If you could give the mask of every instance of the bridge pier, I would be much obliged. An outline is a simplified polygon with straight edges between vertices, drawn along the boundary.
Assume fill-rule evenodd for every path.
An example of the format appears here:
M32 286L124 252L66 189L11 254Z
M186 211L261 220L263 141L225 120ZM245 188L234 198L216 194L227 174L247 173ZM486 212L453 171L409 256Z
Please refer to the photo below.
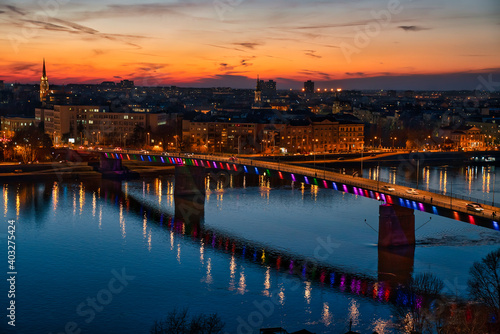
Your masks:
M100 161L99 170L103 172L122 171L123 171L122 160L120 159L108 159L101 155Z
M177 166L175 168L175 182L174 191L175 213L175 218L179 219L185 222L188 228L201 225L204 219L204 214L205 196L206 192L205 187L205 177L206 173L204 167L188 166Z
M378 247L413 246L415 245L415 218L413 209L405 208L398 205L394 205L384 204L379 207L379 232Z

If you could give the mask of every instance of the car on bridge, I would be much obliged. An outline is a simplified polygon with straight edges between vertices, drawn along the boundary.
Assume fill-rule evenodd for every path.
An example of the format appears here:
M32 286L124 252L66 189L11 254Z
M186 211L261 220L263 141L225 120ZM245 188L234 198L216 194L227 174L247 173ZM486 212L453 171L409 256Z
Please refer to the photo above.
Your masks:
M406 193L412 195L418 195L419 193L416 189L412 188L410 188L406 190Z
M483 211L485 209L480 205L482 204L476 203L469 203L466 205L467 209L467 210L479 212Z
M393 187L388 185L384 185L382 188L382 190L388 191L392 192L395 191L395 187L394 189Z

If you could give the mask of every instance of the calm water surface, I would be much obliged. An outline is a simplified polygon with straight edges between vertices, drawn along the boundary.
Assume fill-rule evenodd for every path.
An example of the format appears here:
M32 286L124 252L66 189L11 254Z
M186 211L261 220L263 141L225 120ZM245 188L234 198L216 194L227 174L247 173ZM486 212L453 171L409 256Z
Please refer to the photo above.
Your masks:
M175 308L189 307L191 314L216 312L224 319L227 333L257 333L260 327L285 327L289 332L304 328L317 333L344 333L351 318L356 330L365 333L394 333L390 326L398 320L395 315L397 290L394 286L376 282L384 265L377 248L378 210L379 202L349 194L255 177L234 177L225 182L211 180L203 214L191 215L188 223L180 216L175 217L175 203L173 195L173 176L168 176L118 183L108 181L63 183L4 184L0 202L3 215L2 248L7 249L7 219L16 219L16 316L16 331L11 330L4 319L0 325L0 332L27 333L65 333L65 326L74 326L86 333L148 333L153 322ZM416 211L417 245L412 259L399 268L403 276L432 271L446 282L445 293L467 298L466 285L469 267L500 245L499 232L440 217ZM420 186L444 190L453 187L453 192L489 200L493 197L494 182L498 183L494 169L432 167L424 169ZM392 168L366 169L366 175L408 182L414 182L414 175L396 172ZM110 283L120 286L114 278L124 273L129 277L121 291L110 292ZM95 309L90 306L94 299L99 303ZM2 303L6 308L8 301L4 296ZM9 290L4 281L2 291Z

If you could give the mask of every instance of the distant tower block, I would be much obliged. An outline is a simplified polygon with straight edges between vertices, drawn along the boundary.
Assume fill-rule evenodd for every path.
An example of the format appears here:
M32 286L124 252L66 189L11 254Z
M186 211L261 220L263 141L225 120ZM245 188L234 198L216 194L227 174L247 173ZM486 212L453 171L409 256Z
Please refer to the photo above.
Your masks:
M45 99L48 94L49 89L49 85L47 76L46 74L45 59L43 59L43 71L42 76L40 82L40 102L41 100L42 104L45 104Z

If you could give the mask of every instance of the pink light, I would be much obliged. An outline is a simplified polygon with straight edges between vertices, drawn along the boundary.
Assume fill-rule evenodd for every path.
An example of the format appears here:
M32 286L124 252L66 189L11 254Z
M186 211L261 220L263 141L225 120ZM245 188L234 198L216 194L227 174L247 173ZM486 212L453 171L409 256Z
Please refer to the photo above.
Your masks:
M474 225L476 225L475 220L475 218L471 215L469 215L469 222Z
M323 180L324 187L327 188L328 188L327 181L325 180Z
M389 204L393 204L393 201L391 196L390 195L386 195L387 203Z

